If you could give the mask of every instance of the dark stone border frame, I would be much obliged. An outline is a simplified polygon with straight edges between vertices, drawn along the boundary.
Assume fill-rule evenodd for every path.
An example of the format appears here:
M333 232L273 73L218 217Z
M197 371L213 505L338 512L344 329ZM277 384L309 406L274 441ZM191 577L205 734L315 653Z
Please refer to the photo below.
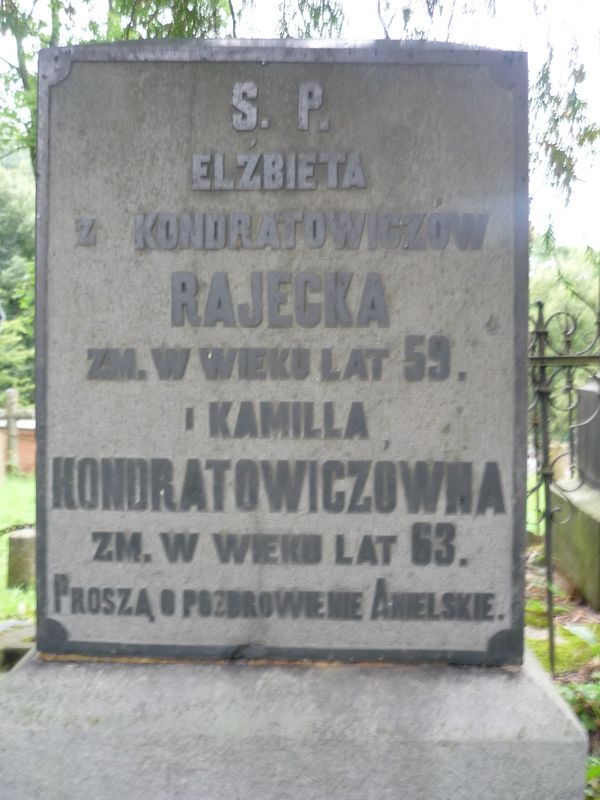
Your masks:
M419 662L489 665L522 664L523 653L524 533L526 466L528 271L528 101L527 60L526 53L473 48L441 43L376 41L349 44L342 42L261 40L163 40L142 42L89 45L41 50L39 55L36 220L36 396L37 478L37 578L38 650L47 654L109 657L156 658L316 660ZM514 188L515 225L514 230L514 392L515 406L513 455L512 626L492 636L485 651L433 650L379 650L284 648L246 644L239 646L181 646L69 641L65 627L47 616L46 509L47 408L46 403L47 371L47 290L49 190L49 117L51 88L67 78L73 62L231 62L236 61L266 63L320 63L432 65L486 67L500 88L513 92Z

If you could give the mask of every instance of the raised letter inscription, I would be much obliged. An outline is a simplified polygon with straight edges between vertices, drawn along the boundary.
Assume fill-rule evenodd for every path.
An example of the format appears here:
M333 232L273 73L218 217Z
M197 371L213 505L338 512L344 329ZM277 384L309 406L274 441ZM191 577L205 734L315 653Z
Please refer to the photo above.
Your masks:
M139 42L64 52L69 65L54 84L56 53L41 54L38 287L39 639L40 652L112 658L315 659L507 664L520 662L520 554L524 477L524 277L526 182L525 74L520 54L399 46L347 48L205 42L149 50Z

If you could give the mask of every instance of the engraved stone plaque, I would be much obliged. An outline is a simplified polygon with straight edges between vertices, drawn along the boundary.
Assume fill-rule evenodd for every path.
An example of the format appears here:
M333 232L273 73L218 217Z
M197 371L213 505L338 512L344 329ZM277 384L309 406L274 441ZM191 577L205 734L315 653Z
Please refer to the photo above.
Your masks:
M524 54L393 43L320 48L306 43L161 42L46 50L40 61L38 247L39 649L47 654L155 657L379 660L493 664L520 663L522 650L521 555L525 477L527 198L526 62Z

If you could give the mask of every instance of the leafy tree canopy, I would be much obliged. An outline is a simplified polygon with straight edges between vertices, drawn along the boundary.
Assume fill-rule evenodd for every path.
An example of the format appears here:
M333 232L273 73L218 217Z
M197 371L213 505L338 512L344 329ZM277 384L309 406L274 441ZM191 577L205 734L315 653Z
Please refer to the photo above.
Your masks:
M0 0L0 31L12 40L15 59L4 73L0 94L0 157L16 148L27 147L35 164L35 105L36 87L35 64L37 52L41 47L95 41L113 41L143 38L236 36L245 21L251 19L257 5L265 10L264 0L106 0L106 6L80 0ZM547 59L537 74L532 76L532 160L543 162L553 184L568 196L578 176L577 163L579 154L592 148L600 135L600 126L589 118L584 89L589 78L574 41L566 65L557 63L555 48L549 41ZM381 37L449 39L455 34L458 19L486 20L495 15L495 0L375 0L372 13L377 13ZM356 10L353 0L272 0L272 34L284 37L336 37L343 35L345 23ZM536 9L542 26L546 7L535 0L522 0Z
M543 236L535 237L531 246L530 300L532 304L542 300L544 304L544 318L552 320L548 330L554 344L565 350L565 335L570 338L571 352L584 352L594 343L593 352L600 351L599 331L600 295L600 254L590 248L582 249L559 246L552 240L552 230Z
M34 255L34 192L27 163L20 161L13 166L0 168L0 305L9 319L18 312Z

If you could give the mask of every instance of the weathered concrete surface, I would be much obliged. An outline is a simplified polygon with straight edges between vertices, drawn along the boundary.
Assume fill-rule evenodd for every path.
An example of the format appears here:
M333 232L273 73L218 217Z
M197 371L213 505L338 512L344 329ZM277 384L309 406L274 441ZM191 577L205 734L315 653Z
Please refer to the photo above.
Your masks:
M553 505L559 508L556 518L559 523L553 526L554 551L556 561L562 571L575 585L594 609L600 610L600 491L585 484L577 488L579 481L572 481L561 485L570 490L564 492L554 489L551 494Z
M522 671L439 666L406 666L252 667L245 665L200 665L50 664L30 658L0 683L0 783L10 800L60 800L89 797L99 800L212 800L218 798L252 800L328 799L393 800L582 800L586 736L537 663L529 656Z
M192 42L137 43L47 50L40 69L38 274L39 432L39 646L42 652L214 659L242 652L246 657L415 660L472 663L520 663L522 634L522 545L526 447L527 243L527 79L525 54L392 42L366 46ZM277 553L230 559L217 547L229 534L278 548ZM257 120L243 127L232 104L234 90L257 94ZM316 536L315 558L288 558L284 536ZM188 559L167 556L165 546L186 532L198 543ZM298 111L308 85L324 100L306 127ZM176 379L158 371L169 351L190 359ZM218 349L238 359L229 377L214 371ZM343 182L351 154L360 159L362 177ZM300 166L308 152L315 171L310 192ZM262 176L273 155L286 181ZM137 536L131 554L117 544L116 533ZM381 370L362 368L367 351L379 353ZM260 180L244 179L237 163L255 164ZM290 423L300 401L312 422ZM120 588L132 592L122 614L116 601ZM267 355L285 359L285 371L268 367ZM292 353L303 354L305 369L291 369ZM433 469L431 499L419 501ZM291 601L301 606L292 616L282 606ZM358 425L348 435L351 408ZM250 353L258 366L243 366Z

